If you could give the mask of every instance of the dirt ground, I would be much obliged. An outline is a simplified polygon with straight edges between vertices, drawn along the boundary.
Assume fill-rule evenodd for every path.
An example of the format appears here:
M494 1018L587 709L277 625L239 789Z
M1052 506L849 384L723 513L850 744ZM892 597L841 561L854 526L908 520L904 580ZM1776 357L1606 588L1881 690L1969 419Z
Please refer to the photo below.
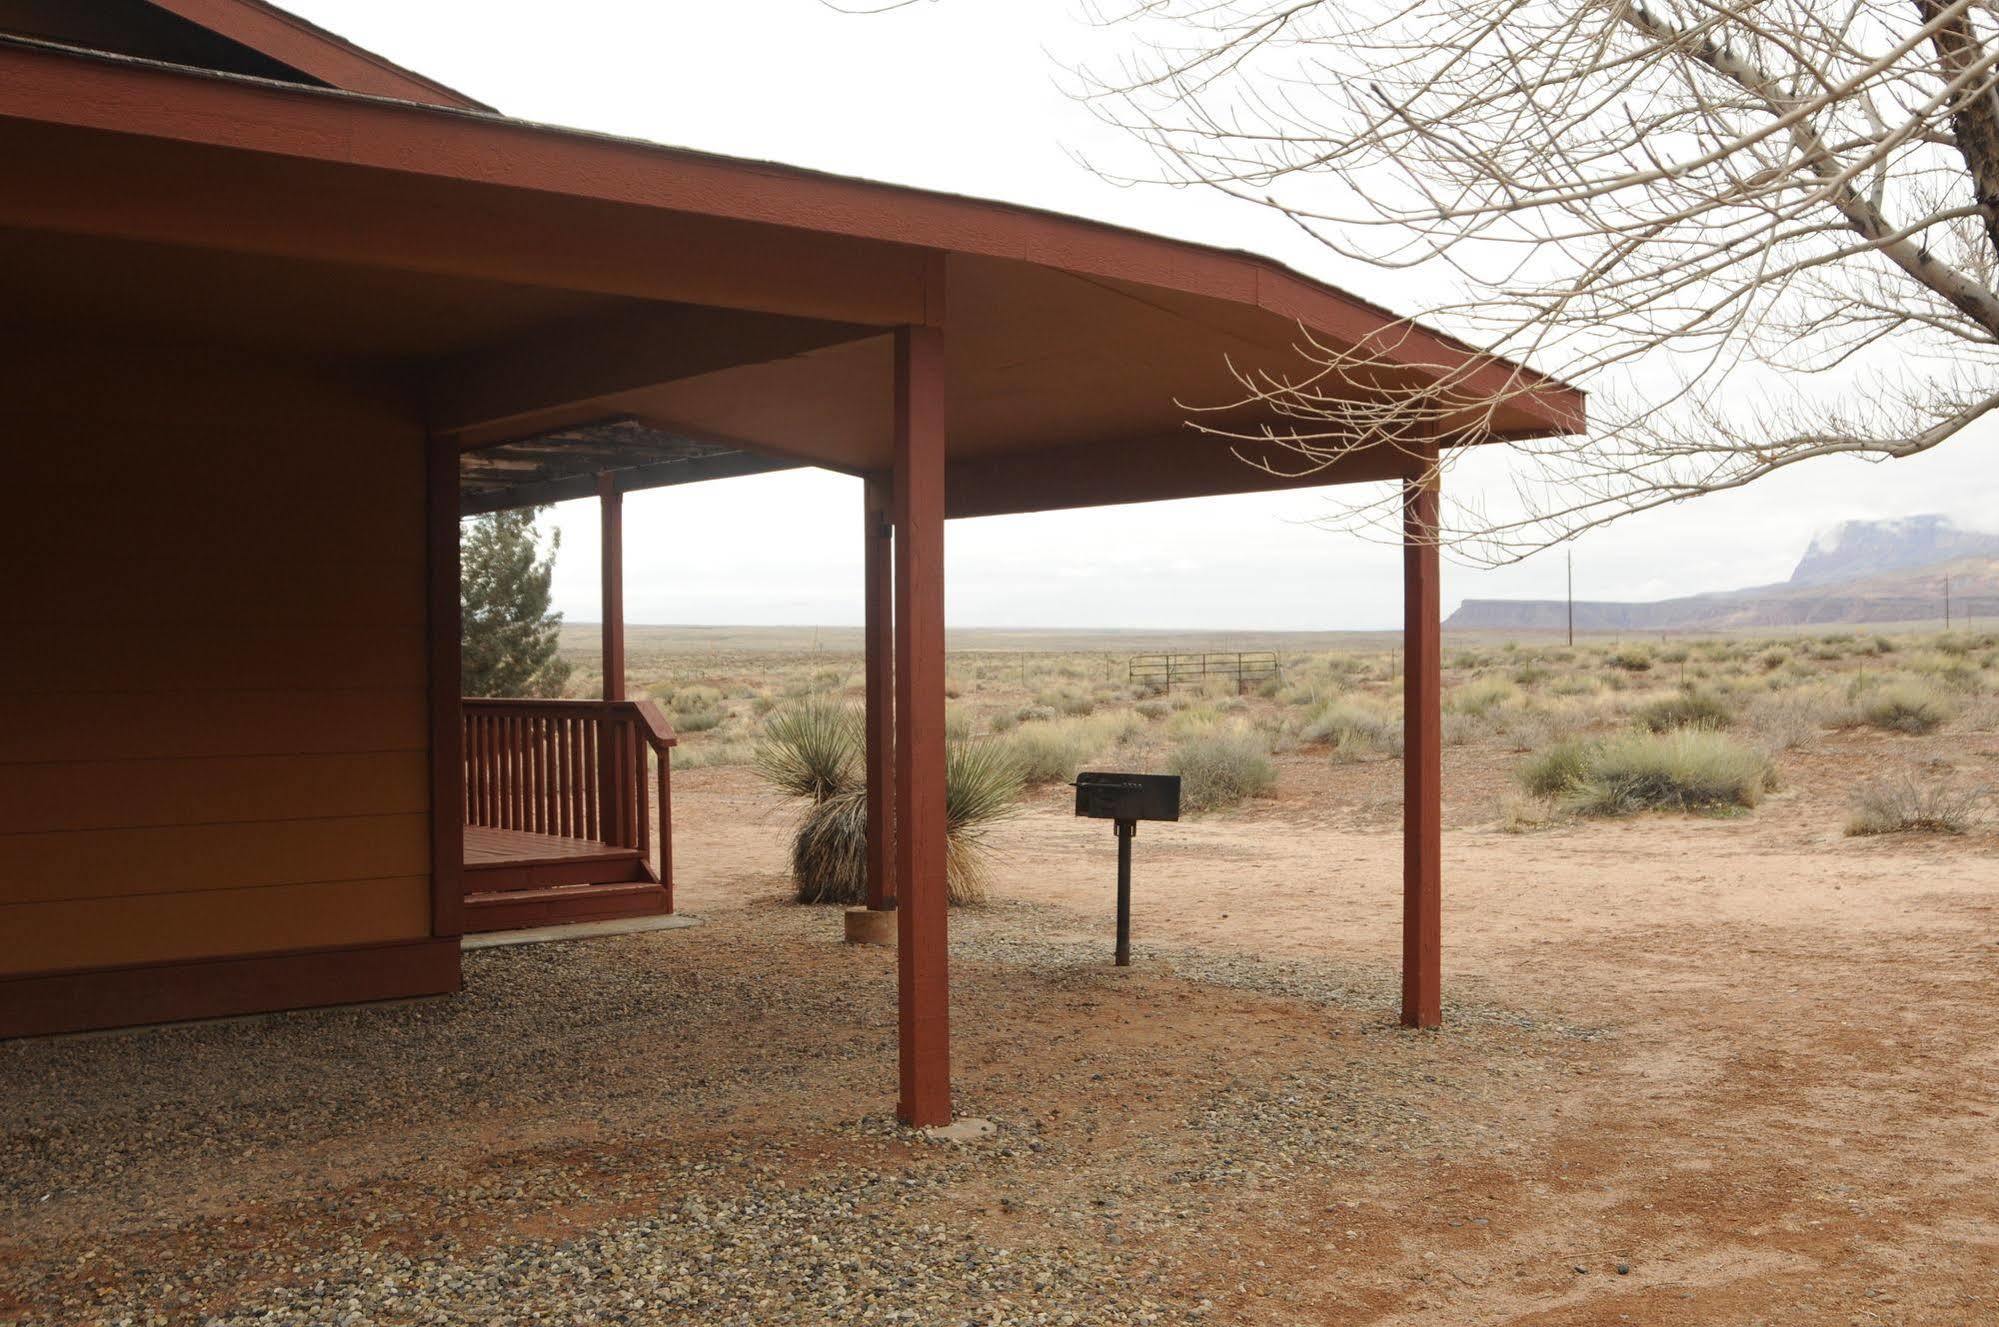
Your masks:
M1240 811L1141 829L1136 845L1136 966L1109 968L1114 841L1106 825L1072 819L1057 788L998 830L997 902L954 917L954 1036L959 1110L998 1126L980 1143L934 1144L893 1126L893 954L838 944L838 912L783 903L787 807L738 767L697 770L675 779L680 902L700 928L471 954L459 999L0 1047L0 1322L1200 1322L1254 1324L1999 1324L1999 837L1840 836L1845 791L1872 769L1940 757L1999 782L1999 739L1835 736L1784 759L1785 790L1741 817L1654 817L1507 834L1494 824L1512 757L1458 748L1446 756L1446 1029L1414 1034L1392 1027L1399 938L1399 764L1284 757L1279 794Z

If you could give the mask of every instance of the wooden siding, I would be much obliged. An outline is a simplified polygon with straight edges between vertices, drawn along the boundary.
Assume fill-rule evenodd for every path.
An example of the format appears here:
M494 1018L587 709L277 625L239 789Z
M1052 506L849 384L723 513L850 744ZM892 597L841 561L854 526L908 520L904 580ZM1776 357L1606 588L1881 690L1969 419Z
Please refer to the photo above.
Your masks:
M0 665L0 976L417 941L431 933L423 435L406 394L386 371L217 351L54 343L13 349L6 423L9 480L25 498L0 530L0 558L19 587L6 610L10 645Z

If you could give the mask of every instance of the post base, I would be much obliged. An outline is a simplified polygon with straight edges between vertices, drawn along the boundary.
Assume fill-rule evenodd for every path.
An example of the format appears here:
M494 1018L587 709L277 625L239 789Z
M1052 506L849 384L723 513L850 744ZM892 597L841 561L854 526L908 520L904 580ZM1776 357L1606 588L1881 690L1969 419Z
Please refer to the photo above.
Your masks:
M894 910L876 910L862 907L847 909L844 920L846 943L894 946L897 942L897 916Z

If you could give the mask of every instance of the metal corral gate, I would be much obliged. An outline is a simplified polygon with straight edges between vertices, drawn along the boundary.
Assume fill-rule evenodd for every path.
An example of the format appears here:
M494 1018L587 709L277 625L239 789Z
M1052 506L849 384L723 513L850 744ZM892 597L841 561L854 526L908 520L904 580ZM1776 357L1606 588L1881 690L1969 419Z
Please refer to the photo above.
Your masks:
M1282 676L1278 656L1274 651L1175 653L1142 654L1130 657L1128 672L1129 680L1134 687L1166 690L1180 684L1203 684L1210 676L1234 679L1239 695L1252 683Z

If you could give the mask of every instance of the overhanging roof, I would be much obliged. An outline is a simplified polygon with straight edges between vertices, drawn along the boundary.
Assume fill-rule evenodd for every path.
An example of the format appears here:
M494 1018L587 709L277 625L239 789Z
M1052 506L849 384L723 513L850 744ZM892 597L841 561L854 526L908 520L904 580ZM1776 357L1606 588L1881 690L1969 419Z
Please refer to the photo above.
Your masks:
M1187 429L1190 408L1225 405L1242 395L1230 368L1296 375L1302 327L1333 345L1370 341L1391 365L1374 389L1394 393L1448 372L1499 399L1498 432L1532 437L1579 429L1582 393L1509 364L1263 259L1029 209L530 124L486 114L11 42L0 44L0 143L12 184L0 197L0 237L21 260L0 260L0 294L51 317L402 361L423 379L432 425L473 451L625 419L710 450L862 473L885 469L890 441L888 330L903 323L942 324L948 344L950 514L972 515L1383 478L1409 470L1409 456L1386 443L1320 473L1283 479L1242 463L1225 444ZM1282 424L1250 405L1204 417L1234 430Z

